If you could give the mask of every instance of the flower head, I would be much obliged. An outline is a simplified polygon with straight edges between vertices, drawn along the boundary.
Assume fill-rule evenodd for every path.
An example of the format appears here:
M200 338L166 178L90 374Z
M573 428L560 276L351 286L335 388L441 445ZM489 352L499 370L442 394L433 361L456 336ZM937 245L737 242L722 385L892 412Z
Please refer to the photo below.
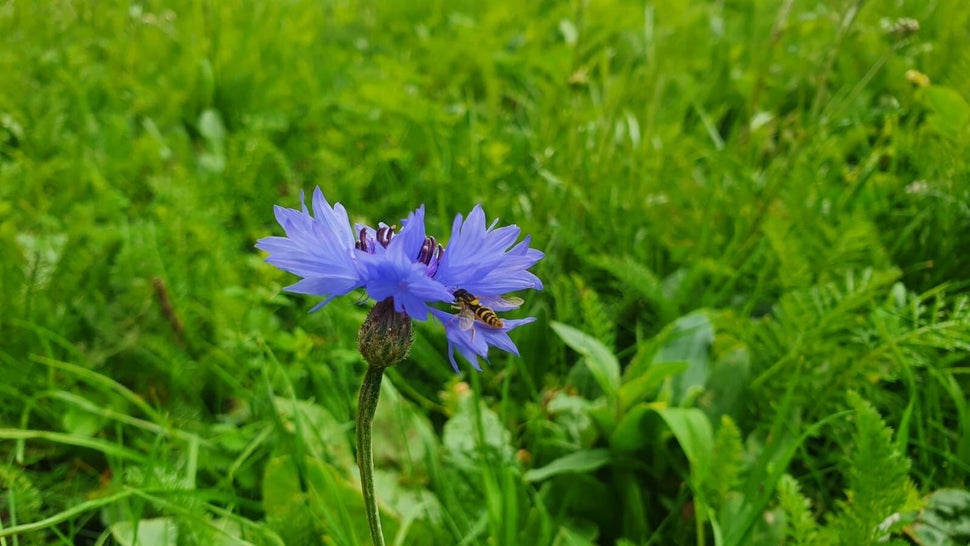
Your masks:
M497 221L486 227L484 211L477 204L467 216L456 215L447 249L425 233L423 204L403 220L400 232L382 222L377 229L358 224L352 229L345 210L338 202L332 207L317 187L313 194L311 216L301 192L302 211L275 206L276 217L287 236L260 238L256 247L269 253L266 262L303 278L285 289L290 292L326 297L312 311L324 306L335 297L362 288L383 307L416 320L426 320L430 311L443 325L448 341L449 359L457 373L455 351L480 371L478 357L486 359L490 346L518 355L518 351L508 335L509 331L534 319L501 320L496 313L520 307L521 299L503 297L508 292L530 288L542 289L542 282L528 269L545 255L532 247L528 236L516 244L521 229L514 225L496 228ZM458 313L454 314L431 306L440 303L457 303Z
M502 297L509 292L528 288L541 289L543 284L535 275L527 270L545 255L529 246L531 240L528 236L515 245L521 230L515 225L496 228L497 220L487 227L482 206L476 205L465 219L459 213L453 222L451 238L445 252L441 255L434 277L453 292L461 288L482 302L490 312L510 310L518 307L522 300ZM487 359L487 352L490 345L518 356L517 349L508 336L508 331L520 325L532 322L534 318L498 321L501 326L487 324L479 320L461 320L460 316L438 310L431 311L444 325L448 343L449 358L457 373L458 368L454 358L455 350L478 370L478 356Z

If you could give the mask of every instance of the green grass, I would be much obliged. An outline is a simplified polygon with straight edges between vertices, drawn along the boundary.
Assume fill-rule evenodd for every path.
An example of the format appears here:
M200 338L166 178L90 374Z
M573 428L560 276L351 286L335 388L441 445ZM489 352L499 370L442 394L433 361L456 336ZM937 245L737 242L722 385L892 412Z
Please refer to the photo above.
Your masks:
M366 544L368 539L353 452L353 416L364 365L354 341L367 309L347 296L310 315L313 300L280 293L294 279L262 262L255 239L279 232L271 206L298 206L299 192L318 185L362 223L395 222L424 202L429 232L445 240L454 215L482 202L488 216L519 225L547 255L535 269L547 288L528 297L523 313L539 320L514 332L521 358L496 353L483 373L452 374L440 326L421 324L410 359L390 371L375 422L377 485L388 543L456 545L863 544L917 537L921 544L964 544L970 512L970 53L970 12L960 0L877 2L455 2L45 2L0 2L0 544ZM903 16L918 21L918 33L900 32Z

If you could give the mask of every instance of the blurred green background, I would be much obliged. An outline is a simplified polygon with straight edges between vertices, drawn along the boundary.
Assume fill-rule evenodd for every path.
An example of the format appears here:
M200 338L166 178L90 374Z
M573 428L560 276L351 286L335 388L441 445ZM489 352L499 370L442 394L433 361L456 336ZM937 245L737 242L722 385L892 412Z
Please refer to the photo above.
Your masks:
M452 374L440 325L420 324L411 358L389 373L374 431L379 489L388 544L855 544L966 544L970 539L970 148L970 12L961 1L729 0L688 3L596 0L565 2L115 2L0 2L0 544L368 544L352 447L353 414L364 363L355 350L355 334L369 307L347 296L310 315L316 300L280 293L296 279L268 266L253 246L257 238L280 233L272 206L298 207L300 191L319 186L361 223L395 222L424 202L429 233L446 240L453 216L481 202L489 218L519 225L548 256L535 267L547 289L529 294L520 315L539 319L513 333L522 357L496 352L483 373Z

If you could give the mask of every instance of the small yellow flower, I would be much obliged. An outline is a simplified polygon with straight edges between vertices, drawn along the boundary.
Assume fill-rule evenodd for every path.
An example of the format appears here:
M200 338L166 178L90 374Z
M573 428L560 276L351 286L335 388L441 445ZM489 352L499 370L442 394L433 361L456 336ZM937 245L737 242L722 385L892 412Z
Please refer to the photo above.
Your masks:
M915 86L920 87L926 87L930 86L931 82L929 77L923 73L919 71L914 69L906 70L905 76L906 80Z

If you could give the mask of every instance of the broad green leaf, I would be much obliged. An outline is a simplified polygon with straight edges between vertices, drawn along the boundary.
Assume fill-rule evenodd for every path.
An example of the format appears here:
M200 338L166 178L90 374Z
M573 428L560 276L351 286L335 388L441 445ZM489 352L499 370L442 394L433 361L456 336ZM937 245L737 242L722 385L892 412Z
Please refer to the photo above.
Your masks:
M569 394L565 392L560 392L555 394L546 407L550 420L550 424L554 423L569 438L564 440L585 447L589 446L599 438L600 432L594 421L590 411L604 404L592 402L580 396ZM548 438L558 440L556 433L551 433Z
M110 526L112 536L120 544L124 546L176 546L178 542L178 527L174 519L170 518L140 519L133 522L129 520L121 520L114 523Z
M740 401L744 400L744 396L749 386L750 364L750 354L746 347L738 346L732 349L719 351L719 358L711 365L710 374L706 383L705 392L702 400L698 401L698 407L704 410L713 421L717 421L722 415L736 415Z
M399 394L392 381L388 378L382 382L380 399L373 422L373 437L380 440L373 443L375 465L403 469L409 474L420 474L428 471L423 465L427 458L427 444L422 440L422 436L433 435L432 426L424 415L410 402ZM351 460L352 465L356 466L356 461Z
M943 86L934 85L924 89L927 105L933 113L927 120L927 124L938 133L943 136L955 139L966 132L970 123L970 106L962 95L954 89Z
M642 403L634 406L620 419L610 438L610 445L616 450L628 452L634 451L643 447L649 442L656 439L644 433L643 419L649 414L659 409L649 403Z
M628 378L621 386L619 390L619 398L621 411L640 401L643 397L659 388L665 379L685 371L690 365L686 362L663 362L650 364L643 374L636 377Z
M611 435L617 425L617 410L602 397L591 403L588 407L587 413L598 429L605 435Z
M707 383L710 372L710 347L714 339L714 332L712 324L704 312L698 311L679 318L659 336L666 341L654 359L652 363L687 362L688 366L684 373L672 377L671 404L682 405L693 395L700 392Z
M226 131L220 115L218 111L211 109L206 109L201 114L198 121L198 129L200 134L207 140L214 144L221 144L226 135Z
M458 412L445 425L442 434L442 445L447 451L449 458L453 463L466 470L475 469L485 452L489 452L496 460L506 464L513 464L515 451L511 443L511 436L497 415L481 403L477 413L482 420L479 424L474 405L478 402L471 395L460 400ZM479 441L479 426L484 440L484 446Z
M321 534L331 535L337 544L358 544L360 538L368 536L368 527L359 484L356 478L348 477L334 466L309 457L305 458L301 466L290 455L281 455L273 458L267 463L263 481L262 502L267 524L282 537L286 544L314 544ZM383 496L379 494L378 501L386 536L392 536L400 527L398 515L386 509Z
M664 408L656 410L670 428L688 459L690 463L692 476L698 476L706 474L712 462L711 457L713 445L713 430L709 419L701 410L694 408Z
M268 525L281 536L287 544L309 541L319 532L315 519L308 509L299 474L292 457L284 455L269 460L265 468L262 486L262 502Z
M559 29L565 42L570 46L574 46L577 42L579 33L575 25L569 19L562 19L559 23Z
M304 442L310 454L315 458L329 461L347 472L356 467L356 460L349 443L344 424L338 421L323 407L308 401L276 397L274 403L284 427L290 432L300 437L300 441Z
M551 326L564 342L577 352L585 356L585 361L592 375L609 399L615 399L620 385L620 364L612 352L598 340L568 325L552 321Z
M213 546L251 546L254 544L242 538L243 531L239 521L225 518L215 518L209 522L209 527L206 528L204 541Z
M606 449L589 449L568 454L553 461L546 466L528 471L524 476L525 481L530 482L542 481L556 475L571 473L586 473L597 469L609 463L612 457L610 451Z
M96 435L104 426L106 419L73 405L67 408L61 415L61 423L64 429L73 435L77 435L91 437Z
M553 546L594 546L596 543L579 532L566 527L560 528L560 530L553 543Z
M616 480L619 484L620 494L623 501L622 508L624 527L623 532L624 536L636 539L635 544L645 544L651 534L649 520L647 499L650 494L649 489L642 486L636 471L625 469L617 472Z
M913 529L921 544L925 546L948 546L958 544L970 544L970 491L955 489L942 489L929 494L925 507L919 517L918 521L913 525Z

